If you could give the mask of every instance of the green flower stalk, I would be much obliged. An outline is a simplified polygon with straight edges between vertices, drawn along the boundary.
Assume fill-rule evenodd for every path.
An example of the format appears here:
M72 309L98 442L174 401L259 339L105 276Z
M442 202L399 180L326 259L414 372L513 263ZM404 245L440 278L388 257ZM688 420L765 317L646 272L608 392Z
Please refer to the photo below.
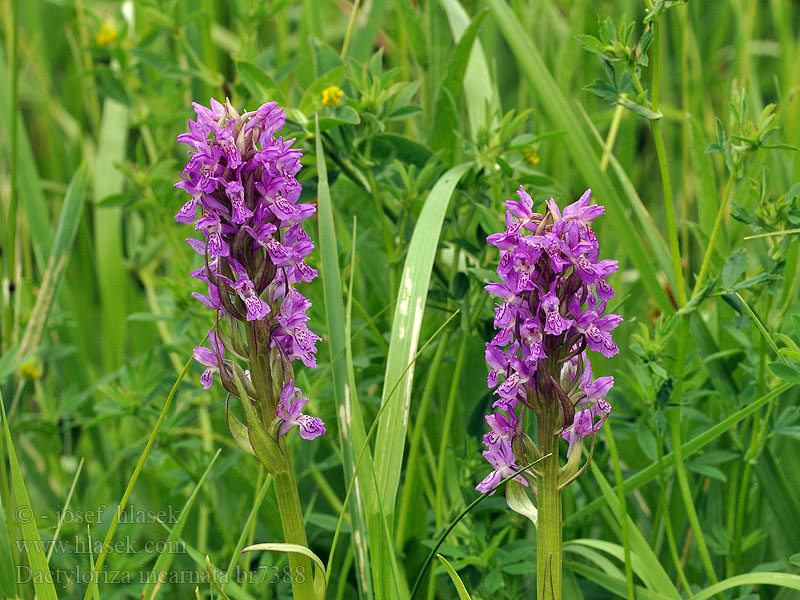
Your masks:
M502 300L496 306L494 324L499 331L486 346L486 360L491 368L487 384L496 391L495 413L485 418L491 429L482 439L488 449L482 453L494 469L475 489L488 494L497 483L544 456L533 470L521 473L506 485L510 507L532 518L537 527L537 599L560 600L562 572L562 490L588 467L588 460L581 466L584 438L593 437L605 421L612 407L604 398L613 385L613 377L593 378L591 363L585 352L587 348L611 357L619 351L610 333L622 320L619 315L604 314L606 302L615 294L605 278L617 270L617 260L599 260L599 244L590 223L605 212L602 206L590 205L591 190L561 212L551 197L544 214L534 213L531 197L520 186L519 201L507 201L506 231L488 236L487 241L502 251L497 272L503 283L488 283L485 290ZM536 444L523 430L526 410L535 415L537 434ZM559 461L559 440L568 442L565 465ZM536 492L536 507L525 493L525 486ZM499 375L505 379L498 385Z
M301 412L308 400L296 385L292 362L299 360L308 367L316 367L316 341L321 339L307 327L307 311L311 304L295 287L301 282L311 282L318 273L303 261L315 246L300 224L315 212L314 204L298 202L302 188L295 177L300 168L301 151L291 148L293 141L274 136L286 122L283 110L274 102L262 105L258 110L240 115L229 103L222 104L212 99L210 108L194 104L198 120L189 122L189 131L177 137L193 149L178 186L192 196L174 217L177 222L193 223L204 238L186 240L203 259L203 266L190 275L207 284L208 294L193 294L203 305L215 312L215 327L209 331L209 347L195 347L194 358L206 368L199 380L205 389L211 388L215 374L228 394L240 400L246 422L242 423L228 410L228 425L233 438L240 448L256 457L273 478L285 542L307 547L300 500L285 436L296 426L302 439L311 440L326 432L322 419ZM290 553L293 594L296 600L315 598L310 561L303 554Z

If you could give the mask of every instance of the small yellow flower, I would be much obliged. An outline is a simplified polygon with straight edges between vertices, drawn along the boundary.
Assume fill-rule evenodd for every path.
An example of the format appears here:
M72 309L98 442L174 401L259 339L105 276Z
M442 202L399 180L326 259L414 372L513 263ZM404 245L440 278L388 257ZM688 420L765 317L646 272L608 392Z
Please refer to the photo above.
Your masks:
M98 46L110 46L117 38L119 33L110 20L106 20L100 30L96 35L95 40Z
M20 365L19 372L23 379L30 381L39 379L42 375L42 367L41 363L37 357L32 357Z
M529 163L533 165L536 165L541 161L539 156L534 149L530 148L523 148L521 152L524 159Z
M342 89L334 85L325 88L322 92L322 104L326 106L336 107L340 102L344 94Z

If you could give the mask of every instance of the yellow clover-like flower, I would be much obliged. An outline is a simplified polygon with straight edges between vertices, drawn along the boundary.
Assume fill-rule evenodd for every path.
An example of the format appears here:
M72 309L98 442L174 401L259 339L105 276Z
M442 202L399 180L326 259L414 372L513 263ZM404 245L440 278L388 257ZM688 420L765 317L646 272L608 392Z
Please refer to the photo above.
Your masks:
M110 46L117 38L119 32L111 21L106 20L94 38L98 46Z
M322 92L322 104L326 106L336 107L340 102L344 94L342 89L334 85L325 88Z

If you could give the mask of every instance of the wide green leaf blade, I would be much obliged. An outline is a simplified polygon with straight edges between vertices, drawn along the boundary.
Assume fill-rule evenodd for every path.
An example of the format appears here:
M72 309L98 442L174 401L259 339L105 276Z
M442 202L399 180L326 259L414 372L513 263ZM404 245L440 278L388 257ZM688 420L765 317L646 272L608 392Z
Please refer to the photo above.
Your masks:
M385 510L390 510L394 505L400 475L407 429L414 370L413 366L403 374L416 352L434 259L446 210L456 185L469 168L470 164L461 164L444 173L434 187L427 198L412 236L400 283L394 317L383 390L382 404L387 403L386 413L378 428L374 458L378 482L378 492ZM399 381L396 398L391 398L387 396Z
M370 544L376 593L391 589L397 580L393 575L393 548L391 539L380 535L384 525L383 521L388 521L390 531L402 465L407 431L414 370L413 363L417 348L434 260L445 214L451 197L458 182L471 166L462 164L444 173L428 195L413 233L401 277L393 322L382 396L382 409L384 413L377 430L374 457L376 484L369 504Z

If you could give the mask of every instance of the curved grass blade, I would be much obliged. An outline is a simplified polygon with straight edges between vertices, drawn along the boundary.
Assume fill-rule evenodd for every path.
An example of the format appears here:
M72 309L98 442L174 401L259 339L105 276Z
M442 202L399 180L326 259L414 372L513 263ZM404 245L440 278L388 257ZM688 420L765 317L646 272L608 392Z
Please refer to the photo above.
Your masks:
M18 518L22 530L23 538L27 548L27 556L30 569L33 574L38 576L33 577L34 588L37 596L40 600L58 600L52 578L47 576L50 572L48 562L45 555L38 528L35 521L35 513L31 508L30 500L15 450L6 415L2 394L0 391L0 416L2 416L5 443L7 448L12 488L17 507L25 507L32 518L26 519Z
M275 551L287 553L294 553L302 555L308 558L314 563L317 568L317 575L314 579L314 585L316 593L321 600L325 597L327 586L327 579L325 566L321 559L307 547L298 544L290 543L259 543L244 548L241 553L257 551Z
M458 574L452 566L441 554L437 554L436 556L444 566L457 590L460 600L472 600L466 588Z
M393 508L401 470L413 379L413 364L407 369L416 352L434 259L446 210L456 185L471 165L466 162L451 169L442 175L427 198L412 236L398 294L384 382L383 404L387 403L391 386L400 385L399 402L393 402L387 406L385 418L380 423L377 434L374 457L375 467L378 478L378 492L381 496L384 507Z
M351 356L347 351L350 341L350 311L345 312L332 203L328 182L324 151L317 116L316 127L316 146L318 183L318 214L321 261L321 274L330 343L329 347L333 372L333 385L339 421L339 434L344 460L345 482L355 478L358 487L357 501L350 506L351 525L358 558L355 563L360 593L369 598L372 594L372 583L370 579L370 560L367 543L368 533L365 502L369 501L371 497L365 485L368 475L373 469L371 452L367 449L364 455L364 464L356 470L355 451L364 446L366 437L365 427L357 394ZM355 228L352 235L355 246Z
M374 471L376 475L376 485L369 501L368 521L372 537L370 544L373 567L373 585L388 589L394 578L387 570L392 564L390 556L394 552L391 538L384 539L380 534L383 530L382 519L390 520L394 512L396 496L402 466L413 382L414 362L432 270L445 214L456 185L472 164L464 163L453 168L442 175L428 195L414 230L402 273L393 322L382 397L382 408L386 407L385 416L378 425L374 455ZM389 397L396 387L399 398L389 403Z
M582 546L594 549L599 550L611 556L624 563L625 559L625 550L622 545L602 540L590 539L575 539L565 544L565 551L568 545ZM631 566L635 574L651 589L653 587L650 583L652 580L647 571L645 564L635 552L630 555L631 561Z
M796 575L776 572L759 572L735 576L724 580L712 586L693 596L693 600L706 600L723 591L736 587L747 585L753 586L770 585L783 587L789 589L800 591L800 576Z
M628 598L626 579L611 576L601 571L576 562L564 562L565 568L570 570L601 586L621 598ZM670 600L672 596L668 596L637 586L635 586L636 600Z
M450 533L460 521L464 517L481 502L490 496L492 492L516 477L520 474L531 468L539 462L550 456L549 454L539 458L508 477L504 478L493 487L486 493L480 495L471 503L453 520L439 537L436 543L430 552L422 566L409 596L409 600L413 600L414 597L421 584L424 575L428 567L437 553L439 548Z
M627 513L623 513L619 499L596 463L592 462L590 467L597 482L607 502L618 521L622 523L622 519L627 519L629 540L632 556L638 556L641 567L637 573L642 579L648 589L657 591L674 600L681 600L681 596L667 573L632 519Z
M365 442L360 451L356 464L357 471L368 449L368 443L377 429L379 423L386 409L389 405L388 403L393 397L403 377L426 348L451 321L459 314L460 310L456 310L437 330L420 349L413 358L401 375L387 397L387 403L384 403L379 410L366 436ZM354 487L353 483L356 479L351 479L350 483L346 492L330 551L327 570L328 579L330 576L331 569L334 563L333 559L344 517L344 511L347 507Z

